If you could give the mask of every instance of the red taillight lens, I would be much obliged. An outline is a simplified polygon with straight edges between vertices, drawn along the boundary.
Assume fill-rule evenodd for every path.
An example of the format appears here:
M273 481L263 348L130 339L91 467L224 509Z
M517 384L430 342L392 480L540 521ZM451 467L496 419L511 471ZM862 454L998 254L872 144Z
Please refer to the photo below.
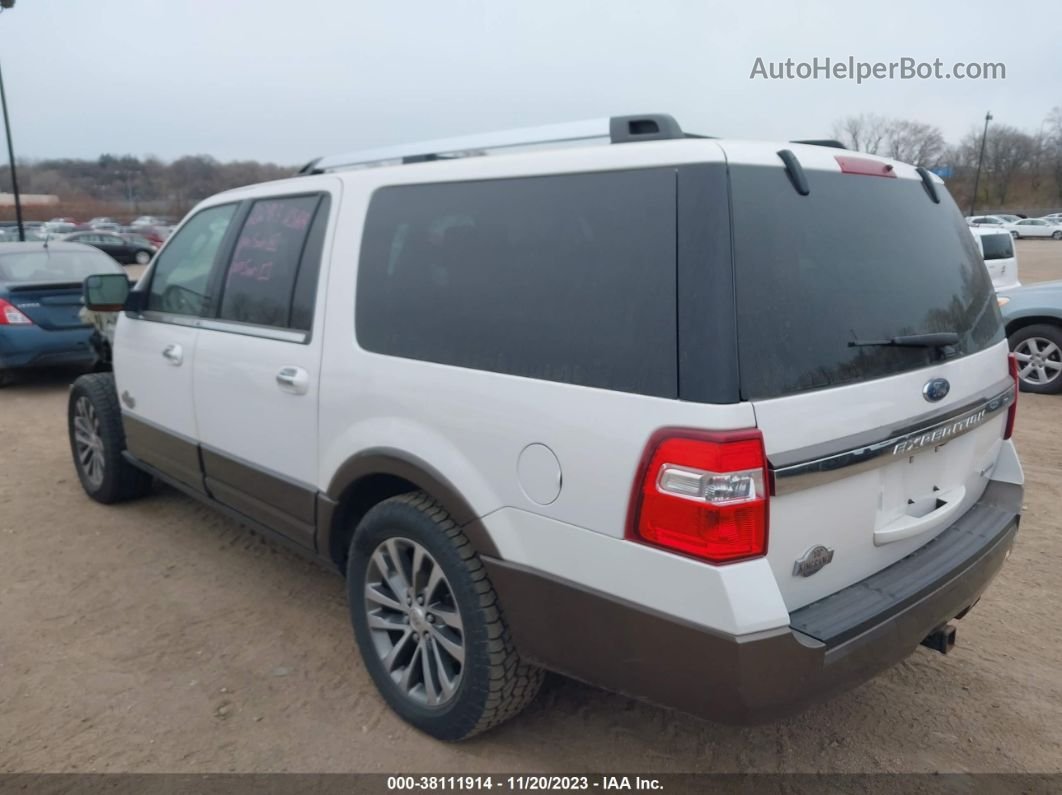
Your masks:
M1014 382L1014 394L1013 401L1009 409L1003 437L1005 439L1010 439L1013 435L1016 419L1016 414L1020 384L1019 369L1018 361L1014 353L1010 353L1008 357L1010 374Z
M680 430L668 430L657 434L650 440L634 489L628 531L630 537L718 564L762 556L766 553L768 529L768 473L761 431L755 429L716 433Z
M33 325L33 321L16 307L4 300L0 298L0 325Z

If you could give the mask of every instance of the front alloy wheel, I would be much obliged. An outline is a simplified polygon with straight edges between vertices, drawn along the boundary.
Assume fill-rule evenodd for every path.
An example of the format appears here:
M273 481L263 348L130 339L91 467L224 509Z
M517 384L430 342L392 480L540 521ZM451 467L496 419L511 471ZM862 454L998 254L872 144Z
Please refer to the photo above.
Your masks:
M388 675L410 700L429 707L442 706L452 699L460 684L465 658L464 629L451 586L438 563L423 546L409 539L394 537L379 544L370 558L364 593L364 606L374 648Z
M69 443L79 481L87 494L96 501L107 504L128 500L147 494L151 487L151 476L137 468L124 457L125 439L120 406L112 373L102 372L80 376L71 387L67 413Z
M103 443L100 433L100 423L92 404L86 396L81 396L76 399L72 418L75 450L79 467L85 479L93 490L97 490L102 486L106 468Z

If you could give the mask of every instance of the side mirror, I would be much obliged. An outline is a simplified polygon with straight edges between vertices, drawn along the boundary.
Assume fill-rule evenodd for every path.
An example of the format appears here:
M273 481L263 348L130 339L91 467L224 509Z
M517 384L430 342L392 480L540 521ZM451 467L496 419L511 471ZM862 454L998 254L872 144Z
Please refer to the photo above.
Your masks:
M83 284L83 298L85 306L92 311L105 312L115 312L123 310L130 293L130 283L128 277L124 274L97 274L86 277Z

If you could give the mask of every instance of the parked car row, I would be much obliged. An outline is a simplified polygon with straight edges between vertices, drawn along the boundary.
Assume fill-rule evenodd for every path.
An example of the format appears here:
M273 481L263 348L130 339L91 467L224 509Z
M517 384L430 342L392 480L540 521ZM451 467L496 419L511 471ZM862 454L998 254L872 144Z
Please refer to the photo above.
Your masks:
M1025 238L1049 238L1062 241L1062 214L1054 214L1039 218L1022 218L1018 216L1006 214L996 214L981 216L969 216L966 220L971 227L978 228L989 228L1006 230L1014 239Z

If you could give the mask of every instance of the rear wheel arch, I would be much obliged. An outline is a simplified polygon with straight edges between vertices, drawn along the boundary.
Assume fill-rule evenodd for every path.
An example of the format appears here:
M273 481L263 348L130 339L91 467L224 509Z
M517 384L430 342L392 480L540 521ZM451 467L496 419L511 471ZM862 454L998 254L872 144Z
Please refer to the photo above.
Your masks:
M391 450L372 450L353 456L340 466L332 478L325 495L335 506L330 518L319 527L318 550L344 572L353 533L361 520L375 505L400 494L422 491L434 499L464 531L476 553L498 558L498 551L469 502L453 484L430 465L410 455Z
M1005 333L1008 338L1008 343L1010 337L1022 329L1034 325L1051 325L1062 329L1062 318L1050 316L1030 315L1016 318L1008 322L1005 326Z

